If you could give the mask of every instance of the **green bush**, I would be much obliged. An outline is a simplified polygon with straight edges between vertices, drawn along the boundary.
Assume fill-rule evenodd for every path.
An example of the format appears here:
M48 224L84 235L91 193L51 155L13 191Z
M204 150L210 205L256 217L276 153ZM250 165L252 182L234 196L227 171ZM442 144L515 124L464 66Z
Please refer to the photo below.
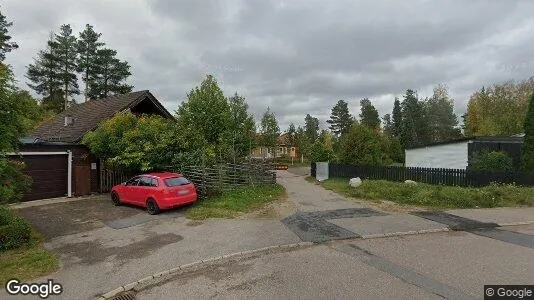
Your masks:
M505 152L501 151L482 151L474 154L470 159L469 163L469 167L471 170L490 171L512 171L514 170L512 158L509 157Z
M9 210L8 208L2 207L0 210L0 251L3 251L11 249L18 248L30 241L31 232L31 228L29 224L22 217L15 215L13 211Z
M311 161L316 162L321 162L330 161L332 154L319 140L312 145L310 157Z
M7 160L6 158L0 157L0 204L5 203L9 203L18 202L22 200L23 194L25 192L30 188L32 183L31 178L23 173L22 170L24 167L23 163L16 161Z

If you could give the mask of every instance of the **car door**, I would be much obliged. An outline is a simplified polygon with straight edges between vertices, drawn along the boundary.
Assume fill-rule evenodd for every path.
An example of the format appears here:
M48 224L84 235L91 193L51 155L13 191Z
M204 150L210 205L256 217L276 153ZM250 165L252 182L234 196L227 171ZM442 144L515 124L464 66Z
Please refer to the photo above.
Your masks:
M136 191L133 189L137 188L140 178L139 176L136 176L127 181L124 186L122 195L118 195L120 196L122 201L130 203L136 203L135 198Z
M152 178L147 176L141 176L139 182L137 189L136 198L136 202L140 204L140 205L144 205L146 200L150 195L152 188L153 190L152 183Z

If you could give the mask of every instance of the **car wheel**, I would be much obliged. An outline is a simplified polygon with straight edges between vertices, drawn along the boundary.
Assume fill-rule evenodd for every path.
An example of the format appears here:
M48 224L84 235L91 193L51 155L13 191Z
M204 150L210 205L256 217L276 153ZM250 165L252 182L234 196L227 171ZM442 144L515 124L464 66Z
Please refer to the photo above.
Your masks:
M160 208L159 207L154 199L148 199L146 205L148 214L155 215L159 213L160 212Z
M118 206L122 203L120 203L120 199L118 195L116 193L112 193L111 195L111 199L114 206Z

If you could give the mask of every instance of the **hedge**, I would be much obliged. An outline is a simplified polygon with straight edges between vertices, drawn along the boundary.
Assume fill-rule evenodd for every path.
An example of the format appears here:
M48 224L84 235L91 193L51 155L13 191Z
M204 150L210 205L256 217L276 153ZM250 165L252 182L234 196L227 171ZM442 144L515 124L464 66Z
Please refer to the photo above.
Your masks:
M17 215L11 210L5 207L0 207L0 251L3 251L11 249L18 248L30 241L31 228L27 221L21 217Z

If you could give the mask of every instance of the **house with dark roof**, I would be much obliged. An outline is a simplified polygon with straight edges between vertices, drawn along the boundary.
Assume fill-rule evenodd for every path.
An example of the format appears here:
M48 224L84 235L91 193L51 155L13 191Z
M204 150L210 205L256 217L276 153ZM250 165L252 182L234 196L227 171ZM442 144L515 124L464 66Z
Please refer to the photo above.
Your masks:
M31 191L24 195L24 201L50 198L80 196L100 192L100 173L103 168L102 160L92 155L87 147L81 144L84 135L93 130L103 121L123 112L130 112L134 114L153 114L168 118L174 118L148 90L119 95L115 95L102 99L89 101L72 106L40 125L27 136L21 140L22 145L19 152L10 154L10 159L23 161L25 165L25 171L33 180Z

